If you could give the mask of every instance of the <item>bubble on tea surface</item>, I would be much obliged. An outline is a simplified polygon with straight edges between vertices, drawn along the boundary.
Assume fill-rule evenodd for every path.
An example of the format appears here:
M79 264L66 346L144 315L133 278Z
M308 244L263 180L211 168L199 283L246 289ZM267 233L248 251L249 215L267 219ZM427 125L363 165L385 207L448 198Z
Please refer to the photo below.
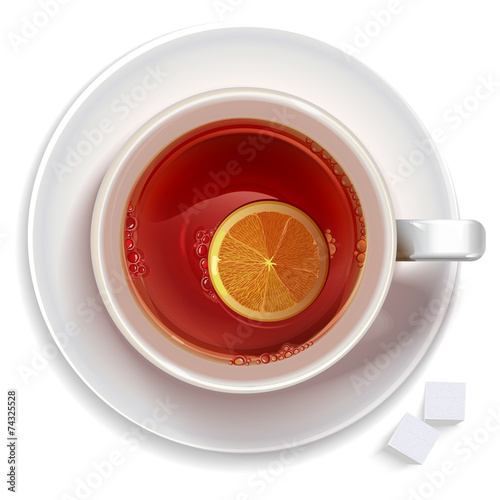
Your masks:
M202 279L202 286L205 291L210 291L212 287L212 284L210 278L207 277Z
M337 163L335 163L333 170L336 175L338 176L342 176L344 175L344 171L341 166Z
M242 366L247 364L247 357L242 355L238 355L234 357L231 364L233 364L236 366Z
M271 360L271 356L268 354L266 353L261 355L260 360L263 364L268 364Z
M320 153L323 149L320 145L315 142L312 142L310 146L311 150L315 153Z
M135 283L138 276L144 277L149 274L149 269L145 263L145 259L142 253L139 249L136 249L137 243L137 235L138 222L135 216L134 217L135 206L131 201L128 205L126 213L124 237L123 243L126 254L126 259L131 265L127 268Z
M130 252L127 257L127 260L132 263L137 263L139 260L139 254L136 252Z
M357 241L356 247L358 251L363 253L366 252L367 246L366 241L362 239L361 239Z
M205 257L208 253L208 249L206 245L202 244L201 244L197 247L196 252L199 257Z
M200 279L201 288L206 295L215 303L219 303L218 298L214 291L212 282L209 278L208 263L208 246L210 243L215 230L202 229L198 228L193 235L195 240L193 246L195 255L199 258L199 265L201 274Z
M136 229L137 225L137 219L134 217L127 217L126 222L126 229L130 231Z
M328 249L330 257L331 259L335 253L337 249L335 244L334 244L336 240L333 236L330 229L325 230L325 237L328 245Z
M351 182L349 178L345 175L343 175L341 179L341 184L345 187L349 187L351 186Z

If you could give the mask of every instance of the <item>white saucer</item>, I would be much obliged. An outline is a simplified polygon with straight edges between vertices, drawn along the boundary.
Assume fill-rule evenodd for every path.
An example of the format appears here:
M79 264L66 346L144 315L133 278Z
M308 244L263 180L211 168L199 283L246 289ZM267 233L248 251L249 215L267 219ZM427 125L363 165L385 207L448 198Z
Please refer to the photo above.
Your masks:
M204 449L237 452L268 451L308 443L339 431L364 416L390 396L418 364L432 342L443 319L455 281L457 263L397 263L393 282L381 313L365 337L337 364L309 381L276 392L244 395L218 393L188 385L170 376L148 362L124 339L101 304L91 265L89 242L91 214L100 182L110 162L124 142L146 121L169 105L191 95L224 86L271 88L294 94L323 107L350 128L366 146L380 166L390 190L397 218L458 218L458 213L450 179L441 159L430 151L415 152L428 136L408 106L385 82L372 72L337 49L297 34L258 28L233 28L215 29L203 27L176 32L142 46L108 68L75 101L58 126L41 161L30 208L29 237L30 263L36 294L47 325L68 362L93 391L122 415L168 439ZM387 172L397 172L402 157L419 163L401 183L394 185ZM123 286L117 277L116 286Z

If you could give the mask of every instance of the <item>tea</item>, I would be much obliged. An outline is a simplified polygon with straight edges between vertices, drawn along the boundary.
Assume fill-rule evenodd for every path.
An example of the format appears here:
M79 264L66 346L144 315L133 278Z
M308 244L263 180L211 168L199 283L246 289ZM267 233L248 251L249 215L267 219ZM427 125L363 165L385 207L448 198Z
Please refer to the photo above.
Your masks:
M145 168L131 191L129 207L125 207L122 227L123 261L134 297L158 330L173 342L199 356L235 365L265 364L286 359L318 343L340 317L352 298L362 276L367 246L366 230L361 203L349 178L331 154L310 138L289 127L254 119L232 119L205 124L170 142Z

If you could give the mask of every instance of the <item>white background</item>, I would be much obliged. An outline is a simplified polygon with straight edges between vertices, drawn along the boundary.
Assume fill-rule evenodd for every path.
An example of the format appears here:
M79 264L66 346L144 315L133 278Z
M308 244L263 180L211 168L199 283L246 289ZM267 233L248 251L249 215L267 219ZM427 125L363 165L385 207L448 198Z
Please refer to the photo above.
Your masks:
M32 20L42 2L23 0L2 5L0 50L4 68L1 82L2 112L1 116L2 160L0 167L0 238L2 326L2 435L6 435L6 391L12 387L18 390L18 499L83 498L84 490L76 487L96 471L94 464L120 457L107 478L86 493L87 498L267 499L328 498L419 499L497 498L500 457L500 431L483 431L489 412L500 413L498 319L498 222L493 204L498 198L500 119L500 9L494 0L457 1L447 0L366 0L351 2L336 0L222 0L218 4L212 0L69 1L26 43L18 44L24 17ZM217 22L227 25L256 25L296 31L348 50L388 81L404 97L430 131L444 126L449 133L439 148L450 169L462 217L480 220L488 232L488 251L480 261L462 265L459 279L463 291L451 308L437 340L416 371L390 399L370 415L342 433L302 448L295 458L280 466L280 453L233 455L197 450L147 434L137 447L125 447L119 438L136 427L108 407L85 386L60 354L45 362L34 358L51 339L35 303L29 279L26 243L28 205L39 156L63 111L88 82L119 57L155 37L184 27ZM464 423L443 429L440 438L423 466L405 464L382 449L405 411L421 417L424 388L426 380L467 381L467 417ZM498 83L489 96L474 107L470 98L482 77ZM459 123L445 122L450 108L465 102L471 109ZM390 8L394 11L382 27L378 12ZM450 461L452 473L444 478L437 472ZM261 471L267 479L257 484L248 481ZM36 375L22 376L23 367L34 367ZM7 471L7 447L0 455ZM7 491L6 475L2 475L1 491Z

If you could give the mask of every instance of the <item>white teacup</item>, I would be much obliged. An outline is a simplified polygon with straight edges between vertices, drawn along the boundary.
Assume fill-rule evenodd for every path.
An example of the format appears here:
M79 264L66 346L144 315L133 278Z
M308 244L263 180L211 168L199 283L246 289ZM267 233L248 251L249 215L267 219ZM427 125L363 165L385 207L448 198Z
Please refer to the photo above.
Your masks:
M96 280L109 313L124 336L145 357L164 371L184 381L205 388L224 392L247 393L276 390L301 382L321 372L339 360L363 337L382 307L391 282L396 260L475 260L483 254L485 246L485 230L477 221L455 220L396 220L387 187L375 162L363 145L342 123L316 106L297 97L271 90L229 88L197 95L168 108L143 126L126 144L107 172L96 200L92 224L91 251ZM348 175L361 201L368 231L368 245L362 276L342 312L314 346L281 361L238 367L226 362L217 362L203 357L165 335L153 314L133 293L134 284L128 272L123 249L123 229L131 192L137 180L166 145L203 124L238 118L270 121L276 126L291 127L309 137L333 155ZM112 286L116 272L123 273L130 285L125 292L117 292Z

